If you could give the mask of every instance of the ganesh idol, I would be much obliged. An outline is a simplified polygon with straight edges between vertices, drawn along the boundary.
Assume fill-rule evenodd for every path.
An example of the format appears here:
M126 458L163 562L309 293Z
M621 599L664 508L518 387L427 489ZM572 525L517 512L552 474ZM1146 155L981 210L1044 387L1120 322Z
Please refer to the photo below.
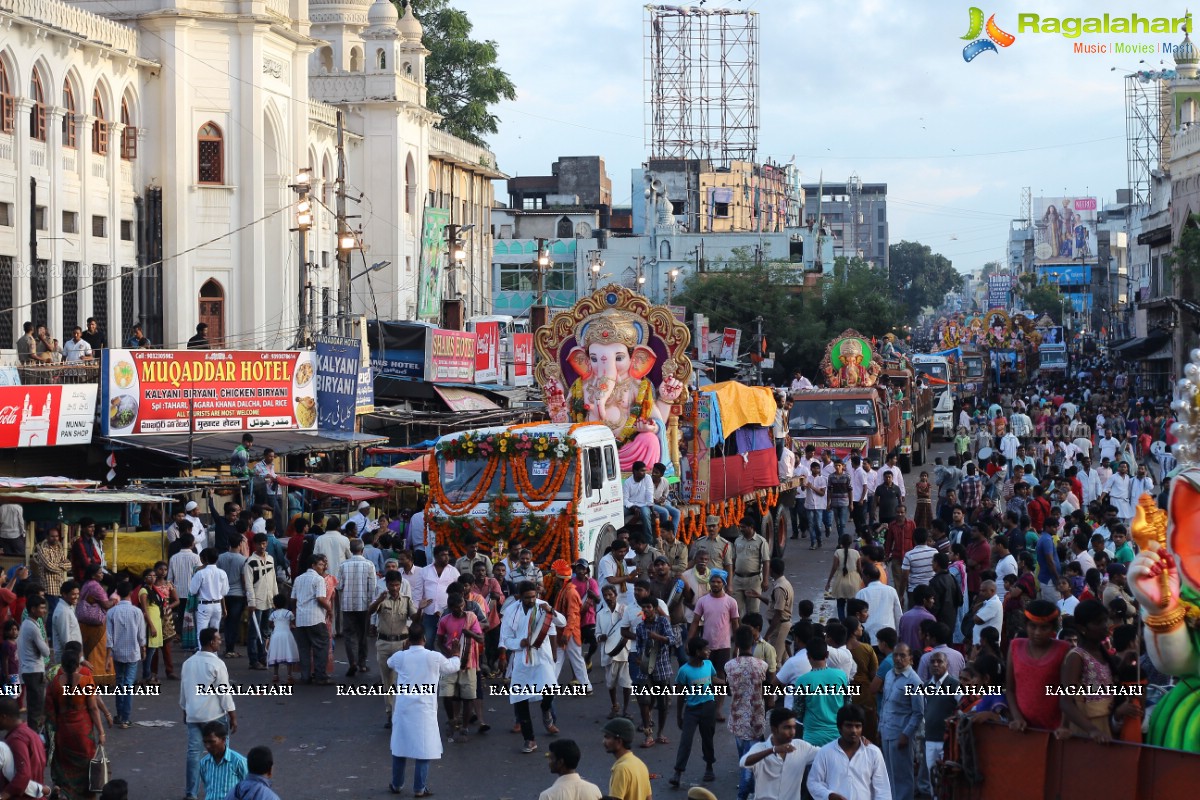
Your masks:
M611 307L585 316L574 326L573 345L566 352L562 371L566 380L561 383L556 375L542 382L548 411L555 422L602 422L612 430L619 446L619 459L622 471L630 471L634 462L671 464L667 428L684 392L684 384L676 377L677 359L658 340L659 347L669 356L662 362L661 377L656 386L651 375L660 358L653 345L657 336L651 321L628 310ZM563 340L564 349L571 342Z

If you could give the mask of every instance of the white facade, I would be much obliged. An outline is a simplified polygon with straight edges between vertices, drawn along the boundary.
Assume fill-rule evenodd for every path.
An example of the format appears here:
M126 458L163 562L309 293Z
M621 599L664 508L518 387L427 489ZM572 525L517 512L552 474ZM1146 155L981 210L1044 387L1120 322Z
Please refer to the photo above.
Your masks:
M296 221L295 177L310 168L314 218L306 241L311 289L306 295L316 331L336 329L337 293L335 198L337 110L344 111L346 171L350 228L362 231L351 257L351 275L383 260L391 265L352 284L352 311L388 319L408 319L417 293L422 212L429 198L431 138L454 139L432 129L438 118L426 109L422 29L409 11L401 20L390 2L362 0L0 0L0 52L15 110L14 131L0 134L0 203L11 204L7 220L0 205L0 309L16 308L0 322L0 348L8 348L24 320L39 317L29 306L40 286L25 266L31 259L30 226L36 213L46 228L37 233L37 257L50 263L46 320L57 338L89 316L99 317L111 343L125 340L131 323L144 320L155 344L181 348L203 320L215 345L244 349L289 347L297 341L302 272ZM31 137L34 67L45 90L47 142ZM61 121L66 111L65 84L74 94L75 149L66 145ZM108 292L92 290L92 264L106 267ZM162 291L137 279L154 274L155 256L161 257ZM93 129L107 128L108 153L94 153ZM5 258L13 259L13 301L5 299ZM473 158L494 171L494 157L481 147ZM65 264L82 264L78 288ZM31 178L37 182L37 212L29 203Z

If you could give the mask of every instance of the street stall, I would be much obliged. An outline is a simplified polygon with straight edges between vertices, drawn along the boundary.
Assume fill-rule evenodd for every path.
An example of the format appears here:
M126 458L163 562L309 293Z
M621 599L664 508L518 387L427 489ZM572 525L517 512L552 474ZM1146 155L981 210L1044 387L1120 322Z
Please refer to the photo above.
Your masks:
M332 498L343 501L347 504L345 509L335 506L329 509L344 516L360 502L374 500L388 496L386 492L340 483L329 482L312 476L288 476L282 475L277 478L280 485L300 491L304 497L303 508L310 508L313 496L320 498Z

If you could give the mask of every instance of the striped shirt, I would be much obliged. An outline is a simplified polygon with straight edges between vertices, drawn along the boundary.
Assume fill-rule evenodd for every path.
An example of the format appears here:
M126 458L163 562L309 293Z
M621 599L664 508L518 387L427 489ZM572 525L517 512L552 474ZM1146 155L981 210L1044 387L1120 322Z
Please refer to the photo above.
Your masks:
M376 580L375 566L362 555L354 555L340 565L337 575L342 610L354 612L366 611L375 597L373 593Z
M199 762L200 775L205 787L205 798L226 798L248 774L248 767L246 758L227 747L219 764L211 754L206 754Z
M902 569L908 572L908 587L910 591L921 585L927 585L933 577L932 565L934 556L938 553L938 549L922 544L914 547L905 554L902 561Z

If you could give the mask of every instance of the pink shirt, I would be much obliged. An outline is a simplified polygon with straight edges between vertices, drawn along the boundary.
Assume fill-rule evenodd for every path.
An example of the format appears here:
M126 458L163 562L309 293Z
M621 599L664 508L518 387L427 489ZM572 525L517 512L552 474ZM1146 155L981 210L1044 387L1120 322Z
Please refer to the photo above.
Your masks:
M593 577L581 580L573 576L570 580L580 597L581 601L581 626L596 625L596 608L594 604L590 605L586 603L588 592L600 595L598 583Z
M457 618L448 612L439 619L437 633L445 638L447 649L452 653L457 654L460 644L460 639L465 629L477 634L483 635L477 617L471 613L464 613L463 618ZM478 669L478 650L477 643L472 642L467 652L467 656L462 664L463 669Z
M740 618L736 601L726 593L719 598L709 594L700 598L695 605L695 614L702 618L703 634L711 650L729 649L731 645L731 636L733 624Z

